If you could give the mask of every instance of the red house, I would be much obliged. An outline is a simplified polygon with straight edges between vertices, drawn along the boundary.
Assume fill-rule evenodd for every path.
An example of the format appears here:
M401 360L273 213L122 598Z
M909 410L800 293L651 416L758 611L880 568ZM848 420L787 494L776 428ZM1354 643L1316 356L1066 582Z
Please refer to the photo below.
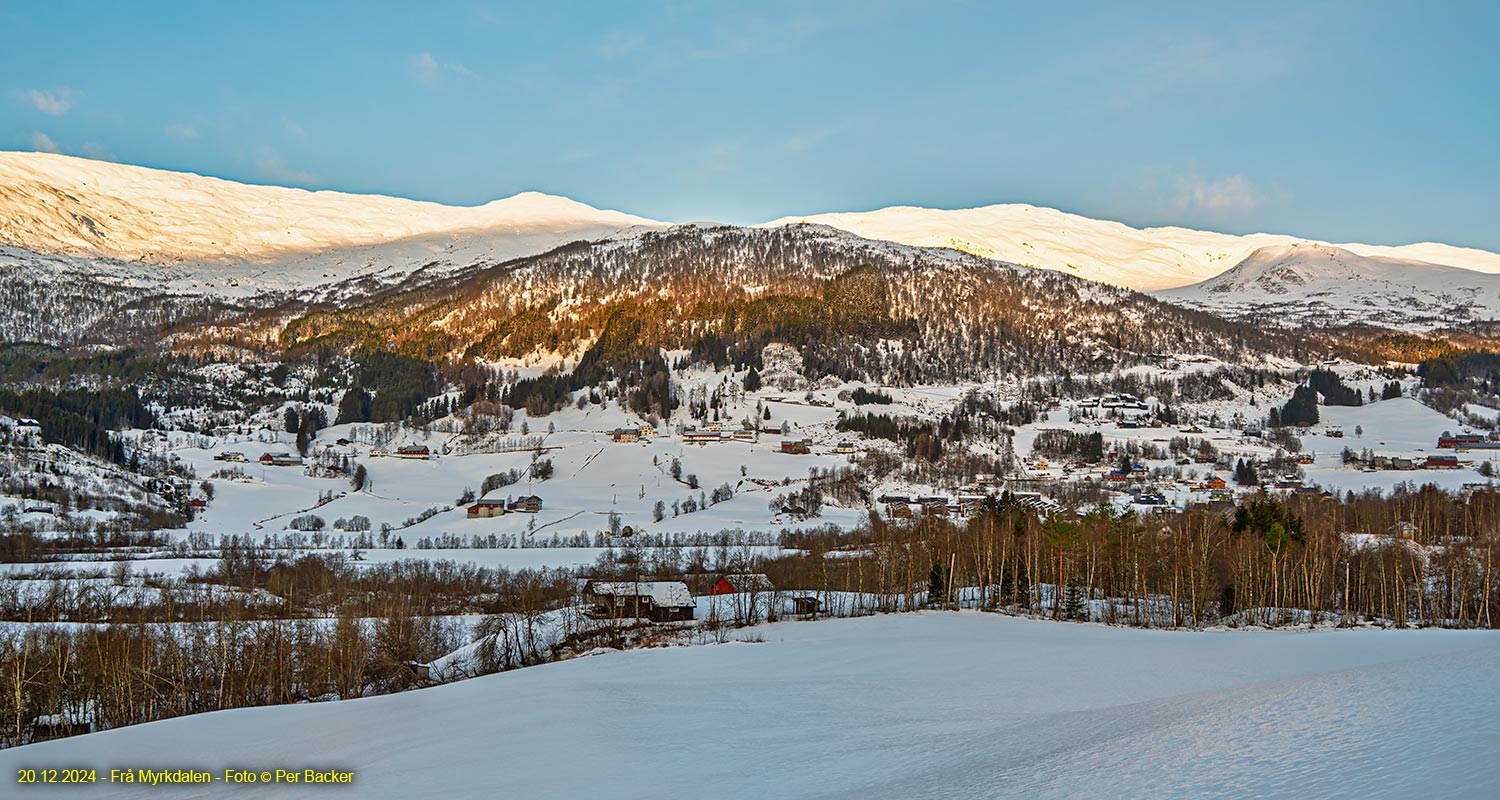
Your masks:
M709 595L714 596L753 592L767 592L774 591L774 586L765 574L730 574L722 576L709 591Z
M1445 437L1440 437L1437 442L1438 449L1449 449L1454 448L1461 444L1466 444L1485 441L1484 437L1476 434L1460 434L1460 435Z

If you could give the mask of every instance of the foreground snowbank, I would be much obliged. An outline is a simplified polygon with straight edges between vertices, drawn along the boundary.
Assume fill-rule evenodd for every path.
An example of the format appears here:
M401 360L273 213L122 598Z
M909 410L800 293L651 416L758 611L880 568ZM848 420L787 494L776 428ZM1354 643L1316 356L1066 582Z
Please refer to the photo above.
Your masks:
M612 652L403 694L347 702L240 710L183 718L0 752L0 770L49 766L294 769L353 769L358 797L691 797L710 791L716 798L1090 796L1500 796L1500 767L1489 756L1500 733L1500 635L1494 632L1373 631L1186 633L1045 622L966 612L909 614L762 626L765 643ZM150 787L101 785L80 793L115 797L156 796ZM312 796L333 789L255 787L256 796ZM218 783L179 796L241 796L246 788Z

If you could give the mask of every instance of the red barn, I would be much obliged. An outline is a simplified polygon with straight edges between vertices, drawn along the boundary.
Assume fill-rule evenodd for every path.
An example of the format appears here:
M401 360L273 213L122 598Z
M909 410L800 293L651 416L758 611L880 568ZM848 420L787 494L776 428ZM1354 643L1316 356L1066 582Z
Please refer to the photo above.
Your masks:
M1461 434L1456 436L1440 437L1436 445L1440 449L1449 449L1454 448L1462 444L1467 444L1485 441L1483 436L1475 434Z
M774 591L774 586L765 574L730 574L722 576L709 591L709 595L714 596L753 592L767 592Z

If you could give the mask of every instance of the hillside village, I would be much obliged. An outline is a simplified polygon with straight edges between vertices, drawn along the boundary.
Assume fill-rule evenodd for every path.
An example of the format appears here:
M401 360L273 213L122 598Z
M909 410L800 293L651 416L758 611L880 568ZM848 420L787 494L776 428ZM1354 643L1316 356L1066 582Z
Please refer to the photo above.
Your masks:
M1205 402L1168 404L1159 398L1123 393L1063 398L1021 385L926 386L909 389L838 383L815 387L743 389L748 374L688 369L678 392L715 398L711 417L670 422L640 416L612 401L568 403L558 412L534 418L522 408L502 430L471 436L464 414L439 417L420 425L332 424L302 436L285 429L286 414L310 414L308 404L292 402L199 434L168 430L127 430L121 439L149 477L140 482L176 502L162 509L193 518L181 530L221 536L295 529L314 517L327 524L358 518L371 527L359 530L331 525L327 533L349 541L375 530L395 531L408 545L426 538L595 534L600 532L707 533L740 528L852 525L872 512L894 519L974 516L984 498L1009 494L1045 512L1076 510L1101 502L1152 515L1225 504L1247 492L1344 494L1406 482L1470 491L1489 483L1491 434L1437 413L1405 395L1420 392L1420 381L1397 382L1397 396L1356 406L1322 406L1318 425L1269 429L1259 412L1279 402L1274 388L1257 397L1243 391ZM957 452L902 467L904 442L860 431L851 421L880 417L926 426L962 416L991 427L947 437ZM6 419L4 431L12 473L26 460L45 458L36 421ZM1365 367L1333 367L1357 394L1390 389L1391 381ZM12 514L27 513L23 496L6 504ZM1169 379L1178 371L1159 369L1144 374ZM1216 366L1200 362L1191 367L1210 375ZM319 406L322 419L337 409Z

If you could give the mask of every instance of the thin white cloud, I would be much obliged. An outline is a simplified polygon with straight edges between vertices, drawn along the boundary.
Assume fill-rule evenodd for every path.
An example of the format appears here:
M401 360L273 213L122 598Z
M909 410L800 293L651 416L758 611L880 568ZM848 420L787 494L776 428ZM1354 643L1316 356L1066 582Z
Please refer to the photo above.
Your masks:
M170 124L165 127L165 133L170 137L179 140L185 141L199 138L200 133L195 126L186 124Z
M64 147L45 133L38 131L32 133L32 145L34 151L41 152L72 155L100 161L118 161L118 156L98 143L87 142L75 147Z
M87 142L78 147L77 155L94 160L116 162L119 160L116 154L101 145L91 142Z
M455 75L466 77L475 77L475 73L461 64L442 62L431 53L423 52L409 58L407 64L408 73L412 80L424 86L435 87L443 83L448 76Z
M41 132L34 132L32 136L32 141L33 149L38 152L55 153L53 154L61 153L61 149L53 139Z
M58 116L65 114L77 105L77 93L71 88L63 87L52 89L27 89L16 93L18 97L38 110L51 115Z
M280 183L292 184L296 183L305 184L314 182L316 178L310 173L290 168L279 154L269 150L264 150L256 157L255 166L261 177Z
M290 120L286 120L283 124L284 130L289 137L298 139L302 139L306 137L306 133L305 129L300 123Z
M1209 179L1196 174L1181 177L1178 182L1177 203L1181 210L1205 212L1216 215L1244 214L1254 211L1262 201L1262 196L1244 174L1235 174L1216 179Z

